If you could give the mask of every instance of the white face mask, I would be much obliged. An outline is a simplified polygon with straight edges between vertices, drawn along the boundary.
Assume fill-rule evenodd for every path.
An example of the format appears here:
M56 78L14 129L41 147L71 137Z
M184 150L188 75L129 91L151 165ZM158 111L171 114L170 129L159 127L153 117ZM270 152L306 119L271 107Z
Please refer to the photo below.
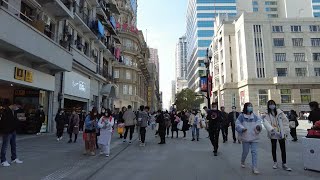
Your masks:
M105 110L102 110L102 113L105 113Z
M217 110L217 107L213 107L213 110Z

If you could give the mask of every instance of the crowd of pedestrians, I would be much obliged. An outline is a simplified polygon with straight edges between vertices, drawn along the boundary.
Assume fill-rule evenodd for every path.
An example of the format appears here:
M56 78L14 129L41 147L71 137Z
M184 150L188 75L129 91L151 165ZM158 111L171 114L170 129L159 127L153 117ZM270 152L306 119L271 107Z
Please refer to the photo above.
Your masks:
M78 133L82 133L82 137L84 141L84 155L96 156L96 149L100 149L100 155L110 157L111 140L115 130L124 143L132 144L135 130L137 130L141 148L146 146L146 132L149 125L151 130L156 131L156 137L159 136L159 144L166 144L166 137L169 138L171 133L171 138L179 138L179 130L183 133L183 140L187 137L187 131L191 130L192 141L200 141L200 129L206 129L213 148L213 152L214 156L218 156L220 130L222 135L223 143L228 143L229 127L231 127L233 143L237 143L242 144L242 153L240 164L242 168L246 167L246 158L250 151L252 156L252 172L259 175L258 166L258 151L259 141L263 125L267 132L267 136L270 140L270 146L274 169L278 169L277 150L277 144L279 144L281 152L281 167L288 172L293 170L287 166L286 143L289 133L292 137L292 141L298 141L297 136L296 129L299 124L297 118L297 113L292 110L287 116L283 111L279 109L274 100L268 100L266 112L259 115L254 113L254 106L249 102L244 104L243 109L240 113L233 106L231 112L227 113L223 107L218 108L218 103L214 102L211 109L204 107L204 113L196 109L178 112L174 110L170 112L164 111L150 112L149 106L140 106L139 110L134 112L131 106L121 108L120 112L115 113L108 109L101 108L100 114L95 106L87 115L83 110L79 115L73 108L71 116L67 118L63 109L59 109L55 117L57 142L62 140L66 121L68 124L67 132L69 135L69 139L68 143L77 143ZM17 118L15 112L18 108L17 104L7 104L1 112L1 126L0 132L2 136L1 161L1 166L10 166L10 164L6 159L6 154L9 144L11 145L11 163L24 163L17 158L16 147L16 126ZM312 101L310 104L311 112L309 118L315 125L320 112L318 103Z

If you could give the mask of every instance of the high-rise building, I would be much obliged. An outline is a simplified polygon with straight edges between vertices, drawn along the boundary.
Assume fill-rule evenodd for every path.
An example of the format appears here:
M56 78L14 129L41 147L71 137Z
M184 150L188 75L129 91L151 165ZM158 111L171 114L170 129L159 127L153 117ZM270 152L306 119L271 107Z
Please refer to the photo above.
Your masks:
M313 13L314 17L320 17L320 0L312 0L312 5Z
M171 103L175 103L176 93L176 83L173 79L173 81L171 81Z
M212 0L189 0L187 12L187 24L186 28L187 50L188 72L187 70L188 87L196 92L200 91L199 83L200 79L200 76L204 76L206 73L205 69L204 60L206 57L206 50L209 46L212 40L214 33L214 25L215 17L219 14L226 14L230 16L235 16L237 11L236 10L236 0L218 0L220 1Z
M158 50L153 48L149 48L150 56L148 66L148 71L150 72L150 76L148 88L148 101L147 103L148 105L151 109L151 111L155 111L159 109L160 99L159 79L159 63Z
M155 64L156 66L157 71L159 72L159 62L158 49L153 48L149 48L150 55L149 62Z
M186 36L183 36L179 38L179 42L176 45L175 60L176 72L176 79L187 79L187 45Z
M237 19L229 21L216 19L218 23L215 30L217 32L211 45L213 53L212 61L210 69L213 75L213 101L219 102L219 106L225 106L227 111L231 111L231 106L237 106L239 110L247 102L251 102L255 108L255 112L265 112L267 108L267 101L273 99L283 111L287 112L292 109L301 112L305 112L310 111L308 104L311 101L320 101L320 53L319 49L320 45L320 19L316 18L277 18L277 20L272 21L263 14L253 13L245 13Z

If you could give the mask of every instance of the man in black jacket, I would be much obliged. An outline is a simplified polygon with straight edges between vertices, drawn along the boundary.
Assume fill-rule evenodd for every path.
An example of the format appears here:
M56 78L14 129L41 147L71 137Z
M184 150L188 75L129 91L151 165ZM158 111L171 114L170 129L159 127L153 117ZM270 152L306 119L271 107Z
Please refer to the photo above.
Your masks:
M209 120L209 132L210 140L214 148L213 153L214 151L214 156L217 156L218 147L219 139L219 134L221 126L223 119L221 111L218 110L218 105L215 101L213 104L212 102L212 109L208 111L207 120Z
M0 133L2 136L1 160L1 165L5 167L9 167L11 165L7 162L6 157L6 152L8 148L9 142L11 146L11 162L19 164L24 163L17 158L16 149L16 131L18 124L18 120L16 116L15 112L18 108L17 104L9 105L10 103L9 102L5 102L5 108L2 113L2 117L0 123Z
M43 106L39 106L41 107L36 111L35 117L37 126L37 135L40 135L41 133L41 129L42 125L45 121L45 114L43 108Z
M221 112L223 120L221 128L222 133L223 137L223 143L227 142L228 140L228 131L229 125L230 123L228 119L228 115L225 111L225 107L223 106L221 106Z
M235 123L237 119L239 116L239 112L236 111L236 107L234 105L232 108L232 113L231 111L228 115L228 121L230 122L232 129L233 138L234 142L232 143L236 143L235 127ZM238 142L240 143L239 139Z

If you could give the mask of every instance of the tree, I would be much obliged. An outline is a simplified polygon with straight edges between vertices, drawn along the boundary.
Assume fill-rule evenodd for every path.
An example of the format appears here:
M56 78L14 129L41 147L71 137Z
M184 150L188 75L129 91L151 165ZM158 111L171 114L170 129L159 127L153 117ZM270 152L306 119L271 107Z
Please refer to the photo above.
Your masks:
M197 94L193 91L192 90L187 88L188 89L184 89L176 95L176 99L175 104L177 108L178 111L181 111L185 109L189 110L194 109L195 109L199 108L201 103L203 103L204 99L202 97L196 96Z

